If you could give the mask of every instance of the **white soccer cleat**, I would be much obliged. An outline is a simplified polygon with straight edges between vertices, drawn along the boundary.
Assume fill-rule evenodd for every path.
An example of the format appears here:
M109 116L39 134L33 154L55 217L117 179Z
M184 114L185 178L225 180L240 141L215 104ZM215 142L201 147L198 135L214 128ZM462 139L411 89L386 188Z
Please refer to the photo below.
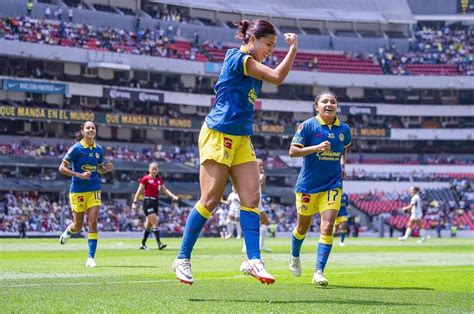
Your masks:
M339 246L344 247L345 245L345 243L343 242L339 242Z
M184 284L191 285L193 284L193 278L191 268L190 260L188 259L175 259L173 263L172 264L172 269L176 274L176 276L177 280Z
M91 258L89 257L86 262L85 266L88 267L97 267L97 265L94 259L95 258Z
M406 241L406 238L404 237L399 237L398 240L402 241Z
M423 243L427 240L425 238L421 238L421 239L416 242L418 243Z
M322 287L327 287L328 283L328 281L324 276L323 271L319 270L314 273L312 281L314 285L315 284L318 285Z
M289 267L292 274L296 277L300 277L302 272L300 257L295 257L290 254L290 260Z
M248 261L249 260L247 260L242 263L240 267L240 271L247 275L249 275L260 281L263 284L267 284L269 285L274 283L276 279L265 270L264 265L261 260L257 259L256 259Z
M271 252L273 251L269 248L265 246L263 246L259 249L261 249L261 251L267 252Z
M60 244L63 245L68 241L72 234L68 234L68 228L61 234L60 239Z

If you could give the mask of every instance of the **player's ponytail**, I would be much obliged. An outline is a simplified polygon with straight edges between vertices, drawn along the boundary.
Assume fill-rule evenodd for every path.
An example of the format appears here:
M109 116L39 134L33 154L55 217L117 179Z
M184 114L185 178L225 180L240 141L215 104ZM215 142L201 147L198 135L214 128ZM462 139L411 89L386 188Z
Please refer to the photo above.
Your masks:
M92 121L85 121L85 122L81 124L80 131L75 132L74 136L75 142L79 142L84 138L83 134L84 128L86 123L90 122L93 123Z
M261 19L254 20L251 22L248 20L244 19L239 22L233 23L237 27L236 38L243 41L244 44L248 43L249 39L253 35L258 39L265 36L270 35L277 35L276 30L274 26L269 22L265 20Z
M74 138L75 142L80 142L83 138L82 132L80 131L76 131L78 132L75 132Z

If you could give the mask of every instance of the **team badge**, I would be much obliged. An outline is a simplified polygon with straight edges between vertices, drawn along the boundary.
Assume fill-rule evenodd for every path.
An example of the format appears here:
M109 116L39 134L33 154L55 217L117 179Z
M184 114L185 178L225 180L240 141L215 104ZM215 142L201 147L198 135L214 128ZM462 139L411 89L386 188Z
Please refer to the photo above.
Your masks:
M301 202L305 203L309 203L311 198L311 195L307 194L304 194L304 192L301 196Z
M343 142L344 140L344 134L342 133L340 133L339 136L340 141Z
M95 156L98 160L100 156L99 153L95 153Z
M229 148L227 149L232 149L232 146L233 140L229 138L225 137L224 138L224 147Z

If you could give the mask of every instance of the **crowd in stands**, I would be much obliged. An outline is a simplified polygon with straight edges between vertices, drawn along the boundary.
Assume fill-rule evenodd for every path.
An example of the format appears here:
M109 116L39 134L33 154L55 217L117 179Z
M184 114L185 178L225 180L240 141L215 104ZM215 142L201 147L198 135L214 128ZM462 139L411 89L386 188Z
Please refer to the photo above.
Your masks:
M468 75L474 75L474 28L460 29L452 29L448 27L437 29L424 27L415 31L413 37L409 38L410 50L405 53L398 52L395 45L387 47L380 48L379 55L380 63L386 74L410 75L416 74L416 67L410 65L416 64L435 65L454 65L454 68L446 67L439 67L439 71L438 75L458 75L461 73Z
M196 145L157 145L153 147L149 145L138 146L124 145L113 145L105 142L104 147L106 159L112 161L130 161L153 162L179 164L195 167L199 165L198 149ZM452 155L440 156L436 155L390 156L384 155L378 158L376 154L366 156L362 153L353 153L348 155L348 164L389 164L412 165L468 165L474 163L474 160L461 156ZM474 179L472 173L432 173L414 170L410 172L399 173L395 172L384 172L368 173L362 168L356 168L347 174L349 180L402 181L422 182L435 181L448 181L461 178ZM25 137L21 140L0 143L0 155L19 157L50 158L58 159L65 155L69 147L73 143L72 138L69 146L62 141L56 144L32 142L29 137ZM283 162L273 150L267 147L255 147L257 156L263 160L267 169L275 169L290 168L287 164ZM54 180L57 176L41 174L46 176L44 180Z
M65 225L72 221L71 213L66 199L64 205L55 195L21 192L4 193L0 201L0 232L18 232L22 227L27 232L60 232L63 228L60 224L61 212L64 208ZM468 180L453 181L450 191L442 190L427 190L422 196L424 203L424 224L426 228L434 228L448 229L453 225L462 230L474 230L474 222L472 212L474 205L474 193ZM383 213L386 223L399 230L405 226L408 219L408 215L399 211L401 207L409 203L410 199L408 193L374 191L360 194L350 194L351 205L371 216ZM104 200L100 215L99 230L116 232L125 231L142 231L145 217L141 208L133 210L126 199L115 199L113 200ZM181 235L191 206L186 203L181 202L177 204L161 203L159 212L160 226L162 232L167 235ZM275 231L282 232L288 232L292 230L296 222L296 218L294 205L279 204L264 196L264 206ZM215 214L204 229L204 235L218 235L218 220ZM367 204L376 204L377 210L371 210ZM316 217L313 228L318 229L318 222ZM350 217L356 217L351 212ZM221 205L226 210L226 205Z
M72 222L71 212L68 203L63 204L56 198L44 194L20 192L11 192L3 194L3 199L0 198L0 232L18 232L24 222L26 229L26 233L31 232L60 232L64 227L60 226L61 218L61 212L64 207L65 221L66 225ZM133 210L125 199L103 200L98 226L100 231L120 232L125 231L143 231L145 216L141 208ZM181 202L177 204L161 204L159 210L160 230L166 235L181 235L191 207ZM268 216L275 227L275 231L287 232L292 230L296 221L294 205L288 206L275 203L269 200L264 202ZM204 231L204 235L218 235L218 223L217 218L215 214L206 225Z
M144 146L141 150L126 146L120 146L114 147L108 146L104 146L106 159L112 161L141 161L148 162L155 161L169 163L175 163L184 164L196 167L198 159L197 146L167 146L157 145L154 151ZM49 145L45 142L41 144L32 144L26 136L22 141L18 142L0 144L0 155L5 155L17 157L30 157L41 158L45 157L56 158L60 158L66 154L69 146L62 143L54 145Z
M472 180L451 180L450 188L438 189L429 189L422 191L421 197L423 202L424 218L424 224L425 228L447 228L454 225L459 229L474 230L474 220L473 216L474 202L474 191L471 184ZM394 192L386 192L374 190L370 192L358 194L351 194L350 199L353 206L370 216L382 215L386 223L397 229L403 229L406 225L410 214L402 213L399 209L410 203L410 197L408 193Z
M197 32L194 41L180 40L180 33L179 25L176 29L171 25L164 29L159 26L155 29L141 29L137 27L136 31L122 29L103 27L96 28L90 25L67 22L54 22L50 20L36 19L29 17L21 16L0 18L0 38L45 44L105 51L203 61L222 61L225 51L218 48L229 48L219 43L207 42L201 45ZM406 53L399 53L394 45L380 49L377 57L369 53L347 53L335 62L325 55L312 54L304 53L298 55L293 67L300 70L311 71L319 70L330 72L353 73L364 73L370 67L369 74L379 74L383 71L387 74L430 74L430 69L417 71L415 67L409 65L428 64L454 65L454 68L442 67L434 71L439 75L458 75L462 73L469 75L474 74L472 37L473 29L451 29L447 27L440 30L425 28L416 31L410 40L412 49ZM273 56L268 60L269 66L276 65L283 57L285 52L275 51ZM171 13L163 13L162 19L182 20L179 10ZM337 63L343 63L342 69Z

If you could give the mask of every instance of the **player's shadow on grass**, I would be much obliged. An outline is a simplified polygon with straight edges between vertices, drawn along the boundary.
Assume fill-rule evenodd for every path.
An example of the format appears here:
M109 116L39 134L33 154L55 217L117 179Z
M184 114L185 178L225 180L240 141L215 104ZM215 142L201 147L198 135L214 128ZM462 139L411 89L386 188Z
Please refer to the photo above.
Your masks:
M326 300L319 299L305 300L288 300L284 301L280 300L242 300L230 299L232 300L224 299L203 299L189 299L190 302L225 302L248 303L254 303L277 304L330 304L353 305L380 306L418 306L421 304L398 302L400 303L392 302L386 302L370 300L354 300L350 299L344 300L336 300L332 299ZM431 306L428 304L423 304L423 306Z
M422 290L420 291L436 290L432 288L418 287L374 287L360 286L362 287L356 286L350 286L336 285L332 285L328 288L350 289L356 289L375 290Z

